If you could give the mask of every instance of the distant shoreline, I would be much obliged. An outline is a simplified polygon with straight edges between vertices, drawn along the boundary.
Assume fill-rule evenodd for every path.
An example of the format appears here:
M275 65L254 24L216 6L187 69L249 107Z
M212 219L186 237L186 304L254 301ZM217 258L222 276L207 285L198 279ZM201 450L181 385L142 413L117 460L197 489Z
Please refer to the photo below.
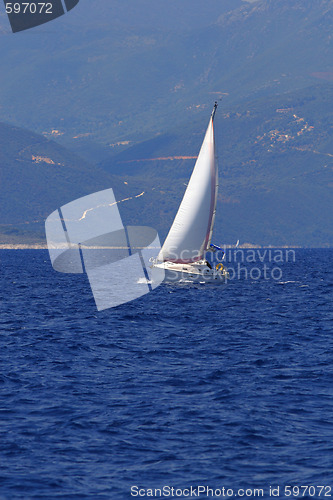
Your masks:
M46 244L40 243L42 244L0 244L0 250L49 250ZM238 246L237 249L264 249L268 248L283 249L308 249L313 247L305 247L294 245L262 245L247 243ZM226 250L232 249L236 250L236 247L233 245L225 245ZM317 248L333 248L330 246L324 246L322 247L314 247Z
M43 250L47 250L48 248L46 244L0 244L0 250L21 250L30 249Z

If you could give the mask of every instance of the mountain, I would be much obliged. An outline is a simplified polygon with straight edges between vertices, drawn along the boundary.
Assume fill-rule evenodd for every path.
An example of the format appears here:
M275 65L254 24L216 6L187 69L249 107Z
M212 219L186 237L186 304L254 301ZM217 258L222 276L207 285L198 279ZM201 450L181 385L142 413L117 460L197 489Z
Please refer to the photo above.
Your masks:
M227 92L226 103L236 103L249 98L313 85L320 78L330 78L332 55L331 31L333 10L331 0L268 0L251 3L234 2L234 8L230 11L231 2L224 0L196 1L196 9L189 7L193 0L171 2L172 8L165 9L165 2L146 0L140 16L135 22L138 7L130 8L128 3L97 0L91 3L82 2L68 15L29 32L2 36L0 118L40 133L60 130L59 140L75 147L85 139L106 145L129 141L141 141L157 132L164 132L182 116L189 122L206 106L210 107L213 99ZM186 18L188 27L182 28Z
M277 245L283 244L311 246L333 245L333 229L331 224L333 148L330 119L333 111L333 88L329 85L318 85L301 91L286 93L249 102L230 109L219 108L215 119L221 178L217 220L215 235L218 242L246 241ZM99 165L110 173L122 176L131 183L140 181L147 192L147 208L141 215L147 217L149 212L152 226L158 227L160 220L167 228L171 224L189 177L203 137L207 116L188 125L183 133L185 125L170 132L134 146ZM148 203L148 196L153 197L156 189L160 198L153 209L153 203Z
M172 0L168 2L149 0L134 4L131 0L81 2L71 13L42 27L15 35L1 34L0 120L14 124L0 128L2 152L1 221L19 232L34 226L22 222L42 219L55 208L84 194L113 186L118 199L133 198L121 206L125 222L153 225L164 236L175 213L195 160L214 99L221 100L218 113L220 123L218 140L222 175L216 231L216 243L231 243L239 239L255 243L317 246L332 244L332 229L330 223L331 183L329 172L332 165L332 106L333 56L331 31L333 12L333 0L259 0L255 2L220 0ZM52 159L52 163L32 161L32 156ZM193 157L188 159L154 160L168 157ZM18 126L26 127L34 132L21 131ZM25 147L28 157L20 157Z
M0 230L2 241L42 240L44 239L44 221L50 213L64 204L78 197L112 186L113 182L110 175L91 166L53 141L26 130L0 122L0 211L1 215Z
M123 177L115 174L111 174L85 161L54 141L24 129L0 122L0 244L9 243L45 243L45 233L44 229L45 219L55 210L63 205L83 196L102 190L112 188L119 203L119 209L124 224L147 225L151 218L144 215L147 200L142 195L142 181L124 181ZM154 196L153 205L158 207L158 200ZM164 225L159 224L158 229L166 230Z
M220 160L220 185L214 241L221 244L238 241L273 245L320 246L333 244L333 233L331 224L332 178L332 138L327 127L333 110L333 91L331 87L317 86L309 93L291 93L273 98L251 102L227 112L219 109L216 118L217 141ZM32 242L44 240L44 221L53 210L79 197L110 187L114 189L117 200L126 200L118 205L124 224L149 225L159 230L160 238L164 239L177 210L193 167L203 136L207 119L189 125L186 136L179 129L131 148L97 167L84 161L55 142L26 130L0 123L0 162L1 166L0 201L0 242ZM308 121L308 114L317 116L314 120Z
M243 4L238 0L211 0L207 3L203 0L171 0L167 3L160 0L146 0L137 4L131 0L123 1L94 0L90 2L82 2L69 14L52 22L28 32L2 36L0 87L0 119L42 133L49 133L56 128L60 133L58 139L76 144L82 138L91 138L98 143L111 144L129 132L140 138L144 138L144 131L155 128L156 106L164 116L161 105L165 103L164 95L168 95L173 101L179 84L177 73L183 65L187 54L179 51L179 44L200 26L208 26L224 12ZM171 123L168 114L159 126L164 127Z
M65 20L66 26L73 26L101 28L111 30L118 26L125 27L142 28L146 30L156 29L160 29L168 31L177 31L181 32L199 28L203 26L212 24L221 13L227 12L238 8L245 3L241 0L169 0L166 2L163 0L140 0L140 2L133 2L133 0L114 0L110 2L98 0L91 0L84 2L81 0L81 4L77 9L75 15Z

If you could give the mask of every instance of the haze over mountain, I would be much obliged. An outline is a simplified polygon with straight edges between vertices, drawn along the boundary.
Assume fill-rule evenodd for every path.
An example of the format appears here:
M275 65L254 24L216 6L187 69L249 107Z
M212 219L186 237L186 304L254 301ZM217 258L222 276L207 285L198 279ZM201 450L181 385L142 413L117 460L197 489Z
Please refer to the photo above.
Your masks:
M90 2L81 2L72 13L49 24L26 33L2 36L0 118L41 133L59 129L67 140L80 134L90 134L95 141L109 144L123 140L139 140L157 132L162 133L175 122L191 120L222 93L228 93L227 102L236 102L254 94L258 96L305 87L314 83L332 69L332 47L331 42L332 0L267 0L238 7L241 2L189 0L168 2L168 10L163 1L147 0L140 4L117 1L97 0ZM230 12L231 2L235 8Z
M91 165L87 168L104 183L116 182L121 196L125 187L135 193L145 190L144 218L163 233L169 227L193 165L193 160L151 161L155 157L196 156L214 99L221 99L218 115L220 133L218 139L222 170L221 199L223 218L217 220L216 228L218 241L230 243L236 239L267 244L321 245L332 244L332 228L329 222L331 194L329 173L333 159L331 114L332 108L333 55L331 31L333 20L333 0L261 0L252 3L233 0L175 0L167 2L148 0L141 2L96 0L88 2L81 1L73 13L26 34L2 35L0 87L0 119L50 136L94 164L99 163L108 176L104 181L101 172L94 174L95 167ZM131 220L131 210L124 205L126 216ZM118 178L126 174L126 185ZM15 200L15 192L5 194Z

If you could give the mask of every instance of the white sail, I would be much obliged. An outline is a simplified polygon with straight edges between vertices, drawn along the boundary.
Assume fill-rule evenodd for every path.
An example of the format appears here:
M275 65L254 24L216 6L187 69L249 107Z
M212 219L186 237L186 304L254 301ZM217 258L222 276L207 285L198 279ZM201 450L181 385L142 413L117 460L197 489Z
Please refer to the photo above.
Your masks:
M208 126L203 143L192 174L182 201L178 210L177 214L158 257L158 261L169 261L177 263L188 263L197 261L203 259L206 251L210 244L215 216L217 195L218 179L217 160L216 162L214 135L214 126L213 121L217 105L215 105Z

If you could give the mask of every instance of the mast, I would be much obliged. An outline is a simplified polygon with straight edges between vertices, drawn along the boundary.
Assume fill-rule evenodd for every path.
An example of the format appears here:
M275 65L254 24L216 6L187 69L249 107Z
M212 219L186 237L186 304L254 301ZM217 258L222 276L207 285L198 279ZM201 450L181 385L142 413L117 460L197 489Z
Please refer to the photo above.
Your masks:
M211 116L212 120L213 122L214 120L215 114L218 106L218 102L216 100L215 102Z
M219 183L218 178L218 161L215 143L215 142L214 119L218 105L218 101L215 101L211 117L213 125L213 130L214 148L215 170L216 174L215 175L215 191L214 204L213 211L210 228L209 232L209 236L206 247L206 251L208 251L210 247L212 236L215 221L216 211L217 199Z

